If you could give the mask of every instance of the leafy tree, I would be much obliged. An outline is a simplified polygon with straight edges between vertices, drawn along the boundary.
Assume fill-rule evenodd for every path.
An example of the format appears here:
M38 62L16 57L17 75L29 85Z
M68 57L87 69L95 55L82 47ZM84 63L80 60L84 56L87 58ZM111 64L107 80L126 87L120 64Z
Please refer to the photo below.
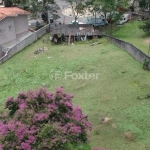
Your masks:
M139 0L139 4L140 8L144 10L144 9L148 9L149 4L150 6L150 1L148 0Z
M57 13L56 9L58 9L58 7L54 1L55 0L45 0L39 1L35 0L37 1L29 0L20 0L20 3L26 7L28 11L29 11L31 12L33 17L36 18L37 16L37 12L47 13L48 10L50 10L53 16L54 13L53 12L54 9L56 14ZM49 18L45 19L48 20L48 19ZM47 16L48 18L48 15Z
M4 3L5 7L11 7L13 4L12 0L4 0Z
M145 32L148 33L150 33L150 19L143 21L143 24L141 25L139 25L139 29L141 29Z
M0 114L0 150L13 150L11 149L20 150L64 150L91 150L91 148L88 144L88 140L87 131L92 129L92 125L88 120L88 116L84 115L80 107L79 106L73 107L72 100L73 96L64 92L63 88L57 88L55 93L48 92L45 88L41 88L40 90L36 91L29 91L25 93L23 92L18 94L17 98L11 97L7 99L6 104L7 113Z
M78 18L80 14L84 14L85 12L85 7L86 9L85 5L86 7L85 2L87 1L83 0L65 0L70 6L72 10L74 18L75 18L75 23Z
M93 15L94 17L95 15L95 23L96 21L96 14L102 11L101 10L102 6L101 8L102 4L101 1L93 0L88 0L86 3L86 5L88 9L88 11L90 11Z
M109 14L110 26L110 35L112 35L113 27L114 23L115 25L121 17L121 14L116 12L118 11L117 10L118 6L123 7L121 6L125 6L125 5L124 1L120 0L100 0L102 3L102 9L105 15L106 18L107 15L105 14Z

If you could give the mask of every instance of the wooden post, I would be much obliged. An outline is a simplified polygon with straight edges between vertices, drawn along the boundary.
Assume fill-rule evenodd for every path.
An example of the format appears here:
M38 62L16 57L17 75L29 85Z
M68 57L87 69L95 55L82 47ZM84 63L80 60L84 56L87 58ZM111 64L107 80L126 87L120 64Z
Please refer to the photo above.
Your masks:
M71 34L69 34L68 43L69 46L70 44L71 38Z

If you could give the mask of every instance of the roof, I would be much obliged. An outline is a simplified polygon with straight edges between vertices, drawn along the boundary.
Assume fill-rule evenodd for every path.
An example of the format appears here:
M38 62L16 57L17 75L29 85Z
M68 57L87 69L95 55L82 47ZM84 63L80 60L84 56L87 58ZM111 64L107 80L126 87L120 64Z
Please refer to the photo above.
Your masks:
M0 7L0 20L1 20L7 17L11 17L21 15L27 15L30 13L26 11L16 7Z
M66 36L70 34L72 36L81 35L79 36L89 35L87 36L99 35L103 33L98 31L99 30L94 30L93 25L87 24L78 24L74 25L72 24L66 25L60 24L62 25L55 25L55 26L51 32L52 35L57 34L64 34Z

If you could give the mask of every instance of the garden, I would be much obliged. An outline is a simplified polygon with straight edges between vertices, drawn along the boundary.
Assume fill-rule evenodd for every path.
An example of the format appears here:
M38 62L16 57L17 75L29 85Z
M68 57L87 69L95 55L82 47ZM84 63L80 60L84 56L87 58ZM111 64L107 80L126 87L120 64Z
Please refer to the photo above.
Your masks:
M50 146L54 144L54 150L56 149L63 150L64 147L82 150L88 150L94 148L99 148L99 150L125 150L129 149L136 150L145 150L150 149L150 142L149 138L150 134L149 129L150 122L149 118L150 114L150 107L149 94L150 83L149 72L142 69L142 64L138 62L127 53L126 52L110 43L107 39L103 38L104 39L95 39L92 41L74 43L74 45L55 45L47 43L43 43L41 39L35 42L14 56L9 60L0 66L0 106L2 115L1 116L1 122L0 126L5 128L9 123L11 131L7 128L2 134L2 127L1 130L1 141L4 145L13 146L19 149L25 149L27 140L29 144L31 141L33 149L43 149L42 145L47 147L45 148L50 150ZM94 73L95 74L99 74L98 78L92 78L88 79L84 78L69 77L65 77L66 72L74 74ZM49 113L59 106L61 114L54 114L55 117L50 117ZM46 50L38 54L33 53L41 47L45 47ZM72 119L75 114L75 109L77 109L77 116L81 117L79 123L76 117ZM70 114L70 118L63 118L64 111ZM48 136L53 138L53 142L50 143L46 140ZM17 131L22 133L21 137L19 136L15 136ZM56 120L54 124L49 125L49 120L51 123L53 119ZM56 102L62 99L61 106ZM66 132L64 125L68 126L68 132ZM64 96L68 95L69 97L68 102ZM23 134L21 130L26 131L27 135ZM37 140L45 144L43 144L34 142ZM23 142L19 144L18 137ZM90 46L93 42L98 44ZM56 101L51 97L55 95ZM57 133L58 137L54 137L55 133ZM57 75L61 73L60 77L53 75ZM59 148L55 147L58 143ZM36 123L36 127L33 121L33 119ZM38 132L39 128L43 129ZM117 36L118 29L115 34ZM69 145L74 143L77 145ZM68 121L72 124L67 124ZM128 25L121 27L124 28ZM82 135L79 133L85 133Z

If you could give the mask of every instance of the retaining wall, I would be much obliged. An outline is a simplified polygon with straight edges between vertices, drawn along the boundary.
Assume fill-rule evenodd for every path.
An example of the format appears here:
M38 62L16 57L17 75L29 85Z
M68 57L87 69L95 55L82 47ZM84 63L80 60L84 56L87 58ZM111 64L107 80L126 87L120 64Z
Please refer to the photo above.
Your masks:
M148 56L139 49L130 43L124 41L113 37L107 36L106 36L109 40L110 42L123 49L133 56L136 60L142 63L143 63L145 59L146 60L149 62L148 66L150 70L150 57Z
M49 27L49 25L47 25L43 27L42 28L34 32L30 35L25 38L26 39L21 40L17 43L10 47L9 47L7 51L6 52L6 49L4 53L4 49L1 45L0 48L0 64L1 64L7 60L15 54L17 53L32 43L45 34Z

